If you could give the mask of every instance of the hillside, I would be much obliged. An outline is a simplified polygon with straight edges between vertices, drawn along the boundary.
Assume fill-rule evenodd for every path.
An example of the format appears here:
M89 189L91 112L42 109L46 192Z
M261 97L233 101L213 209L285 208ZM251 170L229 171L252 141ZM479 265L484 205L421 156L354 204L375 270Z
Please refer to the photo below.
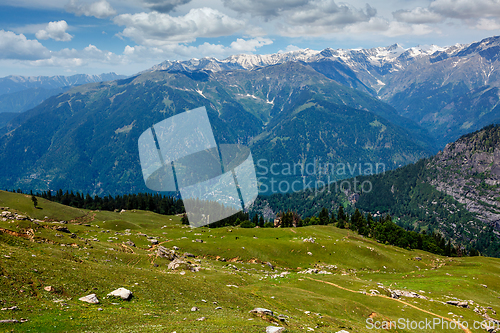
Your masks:
M500 256L499 201L499 154L498 141L500 137L500 126L490 126L462 137L454 143L448 144L444 150L431 158L421 160L416 163L382 174L352 179L340 188L340 184L333 184L328 188L313 189L292 194L263 197L255 204L254 211L264 213L270 216L280 211L293 210L304 216L318 214L322 207L337 209L342 205L351 212L356 208L376 215L389 214L398 219L397 223L409 230L432 232L437 231L458 244L475 247L485 254L493 256ZM365 182L364 190L359 185ZM358 184L355 190L354 180Z
M445 325L466 321L471 328L475 322L498 320L498 307L500 263L498 259L479 257L446 258L419 251L411 251L385 245L332 226L314 226L298 228L245 229L232 227L191 229L181 225L178 216L164 216L142 211L101 212L74 209L39 198L39 209L34 209L29 196L0 191L2 214L0 221L0 288L0 320L19 322L0 322L2 329L27 332L75 332L88 331L111 332L265 332L268 326L286 327L286 332L348 332L365 333L373 331L366 323L372 321L432 321L440 317ZM125 300L105 296L120 287L130 290L133 298ZM89 304L78 299L89 294L95 294L100 304ZM258 307L272 310L273 314L252 314L251 310ZM440 326L436 326L419 332L450 332ZM172 269L174 265L168 256L178 256L179 267ZM412 332L416 330L397 326L398 332ZM462 328L462 332L487 332L483 330Z
M70 189L97 194L133 193L146 191L141 174L137 144L140 134L152 125L172 115L202 106L206 107L218 143L238 143L250 146L255 163L261 159L268 167L273 164L314 163L319 160L330 163L363 161L373 163L382 163L389 169L413 162L430 154L431 144L424 131L416 125L409 132L398 125L406 122L392 107L364 93L340 85L306 65L298 63L286 63L253 71L215 72L148 72L128 79L83 85L51 98L35 108L21 115L0 131L0 163L6 167L0 176L0 183L3 188L20 188L25 190ZM283 175L292 182L301 178L301 174Z

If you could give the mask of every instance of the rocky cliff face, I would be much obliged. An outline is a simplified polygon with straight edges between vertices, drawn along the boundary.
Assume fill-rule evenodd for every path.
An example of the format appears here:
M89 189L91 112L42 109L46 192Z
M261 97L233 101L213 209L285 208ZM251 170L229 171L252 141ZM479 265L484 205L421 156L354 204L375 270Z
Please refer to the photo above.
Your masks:
M429 171L428 182L440 191L453 196L456 200L465 205L467 210L476 214L479 219L486 224L493 225L495 229L500 230L500 147L498 143L500 132L500 126L490 126L479 131L463 137L454 143L448 144L444 150L436 155L426 167Z

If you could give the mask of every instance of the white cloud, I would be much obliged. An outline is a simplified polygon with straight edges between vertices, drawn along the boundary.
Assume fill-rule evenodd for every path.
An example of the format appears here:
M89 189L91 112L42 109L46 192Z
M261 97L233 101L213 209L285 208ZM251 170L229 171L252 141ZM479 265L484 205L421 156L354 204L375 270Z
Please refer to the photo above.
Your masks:
M500 0L435 0L429 5L429 9L444 16L452 18L466 19L487 17L500 16Z
M484 30L499 30L500 28L500 23L498 20L494 19L491 19L483 18L479 20L476 26L477 29Z
M297 46L291 44L289 45L284 49L286 50L280 50L276 53L284 53L296 51L301 50L301 48Z
M215 57L221 59L236 53L250 53L265 45L269 45L274 42L267 38L256 37L258 38L246 39L238 38L228 46L220 44L213 44L206 42L196 46L192 45L174 44L164 45L160 47L134 46L127 45L122 53L130 59L158 59L159 62L168 59L186 59L208 57Z
M195 41L198 37L216 37L230 35L242 29L245 25L244 21L232 18L216 10L209 8L197 8L191 10L184 16L175 17L157 12L119 15L112 20L117 24L126 27L121 34L134 40L136 43L149 46L160 46L175 43L187 43Z
M382 18L375 17L369 20L371 21L361 23L347 27L344 31L345 33L358 35L362 33L372 33L381 34L390 37L394 37L404 35L422 35L439 32L439 30L423 24L409 24L401 22L392 21L388 21Z
M308 4L311 0L287 0L279 1L257 0L252 1L244 0L223 0L224 5L229 8L243 14L250 14L254 16L262 16L266 18L277 16L283 11L292 10L303 6Z
M253 39L247 40L239 38L235 41L234 41L230 44L230 48L235 51L240 52L252 52L256 51L256 48L259 48L265 45L269 45L273 43L272 39L266 38L258 37Z
M120 68L119 71L123 73L123 68L128 68L132 66L138 67L138 64L143 64L141 71L167 59L186 59L206 57L216 57L220 59L236 53L246 53L256 51L256 49L265 45L273 44L271 39L259 37L251 39L243 39L239 38L232 42L228 47L221 44L213 44L206 42L202 44L194 46L175 43L164 45L160 47L139 45L133 46L127 45L123 50L122 54L118 54L100 49L91 44L82 49L66 48L48 53L46 58L34 59L25 63L34 67L57 67L74 70L74 68L83 67L103 67L107 68L112 67Z
M11 31L0 30L0 59L8 59L31 60L48 58L51 52L36 40L29 40L22 34L18 35Z
M59 21L49 22L44 29L39 30L35 35L37 39L45 40L50 38L59 41L70 41L73 37L65 31L69 28L68 27L67 22L63 20Z
M104 18L115 15L116 11L112 7L106 0L99 1L88 4L81 4L77 3L77 0L71 0L65 7L66 11L74 13L78 16L84 15L85 16L93 16L97 18Z
M438 13L432 11L427 8L417 7L411 10L400 10L393 12L393 16L397 21L416 24L431 23L438 23L443 21L444 17Z
M364 9L358 9L345 3L337 4L332 0L310 0L307 4L294 10L287 11L283 11L282 16L283 22L278 22L276 25L280 33L286 36L294 37L307 36L321 36L341 32L347 27L369 21L376 16L376 9L367 4Z
M289 13L286 18L287 22L292 25L303 25L325 27L323 26L342 27L354 23L367 21L372 17L376 15L376 10L367 4L365 10L360 10L346 4L337 5L334 1L328 0L316 0L310 2L305 8Z
M166 13L172 11L175 7L189 3L192 0L143 0L144 5L148 8L154 11L157 11L162 13Z
M96 63L112 65L123 65L125 61L124 57L111 52L98 49L95 45L89 44L88 46L81 50L67 48L57 51L51 52L50 58L37 60L29 62L32 66L66 67L77 67L86 66L92 63Z

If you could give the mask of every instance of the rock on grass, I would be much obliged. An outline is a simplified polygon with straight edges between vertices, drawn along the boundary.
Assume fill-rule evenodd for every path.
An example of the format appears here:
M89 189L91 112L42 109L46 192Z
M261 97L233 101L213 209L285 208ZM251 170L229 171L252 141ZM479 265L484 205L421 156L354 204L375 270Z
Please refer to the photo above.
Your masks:
M97 299L96 294L92 294L79 298L80 301L86 302L92 304L98 304L99 302L98 297Z
M124 300L128 300L132 297L132 293L131 291L124 288L118 288L107 295L107 296L118 297L122 298Z

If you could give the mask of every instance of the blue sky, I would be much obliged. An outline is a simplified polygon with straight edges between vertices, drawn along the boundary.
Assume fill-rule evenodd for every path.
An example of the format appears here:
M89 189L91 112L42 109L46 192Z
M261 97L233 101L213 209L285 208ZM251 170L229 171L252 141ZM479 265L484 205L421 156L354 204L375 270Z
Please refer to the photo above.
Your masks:
M248 53L266 54L304 48L319 50L326 48L368 48L398 43L406 47L435 44L441 46L468 43L499 34L500 26L500 0L397 0L379 1L287 0L277 2L237 0L54 0L49 2L37 0L2 0L0 7L0 77L11 75L70 75L79 73L96 74L107 72L130 75L146 69L165 60L180 60L210 56L221 59L233 54Z

